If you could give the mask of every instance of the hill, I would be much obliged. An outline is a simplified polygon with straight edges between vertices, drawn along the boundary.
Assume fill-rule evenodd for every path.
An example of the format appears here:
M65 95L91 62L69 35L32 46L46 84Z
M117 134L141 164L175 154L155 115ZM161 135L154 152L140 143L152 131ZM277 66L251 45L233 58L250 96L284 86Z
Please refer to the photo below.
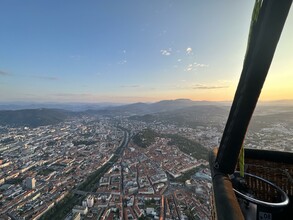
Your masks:
M138 133L133 137L133 142L140 147L145 148L146 148L155 142L155 138L159 136L160 135L150 129L145 129Z
M287 112L275 113L269 114L257 115L253 116L251 122L248 129L254 132L259 132L261 129L271 127L277 124L282 124L289 128L292 128L293 124L293 111L289 111Z
M229 109L226 107L215 106L209 105L203 105L201 106L195 106L187 107L179 109L162 112L151 114L142 115L142 116L138 115L130 117L130 119L148 122L155 122L168 123L175 124L181 126L188 126L192 127L201 126L217 126L220 124L225 123L229 112Z
M165 100L153 103L135 103L131 104L112 107L105 108L102 110L97 111L93 110L88 111L88 113L94 114L113 115L125 115L129 116L134 115L141 115L152 114L161 112L178 110L184 108L193 106L214 105L218 105L221 103L202 101L194 101L187 99L177 99L175 100Z
M176 134L159 134L150 129L145 129L136 134L133 138L133 142L140 147L145 148L149 147L149 146L155 142L155 137L160 137L169 138L170 140L167 145L174 145L178 147L181 151L192 156L197 159L207 159L208 151L208 150L199 143Z
M4 126L6 125L14 127L17 126L37 127L39 126L50 125L59 123L65 120L70 114L70 112L64 110L54 109L25 109L23 110L10 110L0 111L0 125Z

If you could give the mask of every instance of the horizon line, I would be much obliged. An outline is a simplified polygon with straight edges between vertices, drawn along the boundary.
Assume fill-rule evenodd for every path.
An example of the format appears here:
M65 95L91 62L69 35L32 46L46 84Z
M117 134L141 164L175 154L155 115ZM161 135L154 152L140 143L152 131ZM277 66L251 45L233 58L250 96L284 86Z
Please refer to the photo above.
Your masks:
M187 98L179 98L175 99L163 99L155 101L140 101L130 102L120 101L122 102L116 101L95 101L97 102L91 101L23 101L19 100L15 101L0 101L0 104L126 104L145 103L154 103L164 101L170 101L187 100L195 102L214 102L218 103L229 102L233 102L233 100L195 100ZM279 102L292 102L293 100L293 99L273 99L271 100L258 100L258 103Z

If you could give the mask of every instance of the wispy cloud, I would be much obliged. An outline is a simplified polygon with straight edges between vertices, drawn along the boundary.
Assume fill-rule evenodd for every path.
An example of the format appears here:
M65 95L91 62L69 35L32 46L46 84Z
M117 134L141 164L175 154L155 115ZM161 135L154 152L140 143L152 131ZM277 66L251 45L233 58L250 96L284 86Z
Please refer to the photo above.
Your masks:
M54 76L43 76L33 75L32 77L44 80L55 81L59 80L59 78Z
M119 60L117 64L119 65L123 65L127 63L127 60L121 60L120 62Z
M168 49L163 49L160 51L163 56L170 56L172 51L172 49L170 48Z
M186 71L192 71L193 69L193 65L191 64L189 64L185 70Z
M230 87L228 86L218 85L208 86L210 85L196 84L198 85L194 85L192 88L192 89L199 90L203 90L218 89L224 89Z
M206 68L210 66L207 64L200 63L194 62L195 63L188 64L188 65L185 69L185 71L191 71L195 70L199 68Z
M94 96L93 94L83 93L58 93L54 94L54 96L59 97L83 97Z
M167 30L162 30L158 35L158 37L162 37L162 36L167 34Z
M217 82L221 84L230 84L233 82L230 80L218 80Z
M0 76L4 76L11 75L11 74L5 71L1 70L0 71Z
M138 85L122 85L119 87L124 88L138 88L142 86Z
M70 59L78 61L81 59L81 55L77 55L79 54L75 55L70 55Z
M193 67L196 67L194 68L198 67L205 68L203 67L208 67L210 66L206 64L196 63L197 62L193 63Z

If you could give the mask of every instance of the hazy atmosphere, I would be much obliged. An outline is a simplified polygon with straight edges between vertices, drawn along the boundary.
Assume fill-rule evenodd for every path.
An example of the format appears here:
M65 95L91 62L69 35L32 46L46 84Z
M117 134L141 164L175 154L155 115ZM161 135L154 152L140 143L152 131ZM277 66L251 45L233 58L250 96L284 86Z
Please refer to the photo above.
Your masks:
M194 100L223 101L232 100L241 71L248 37L250 20L254 1L218 1L214 2L189 0L185 1L78 1L74 0L60 1L16 1L0 1L0 102L30 101L37 102L116 102L127 103L141 101L156 101L167 99L188 98ZM292 69L293 49L292 39L293 35L293 16L290 12L268 76L261 98L263 100L293 99L292 87L293 79Z

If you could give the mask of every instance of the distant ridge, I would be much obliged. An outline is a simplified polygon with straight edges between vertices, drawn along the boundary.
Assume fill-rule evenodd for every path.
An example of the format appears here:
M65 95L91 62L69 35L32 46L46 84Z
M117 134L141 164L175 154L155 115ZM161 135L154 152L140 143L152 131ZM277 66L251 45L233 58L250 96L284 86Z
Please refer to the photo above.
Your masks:
M226 120L229 112L227 107L218 106L212 105L193 105L195 106L184 107L184 108L167 111L154 113L150 114L140 115L135 115L130 117L130 119L135 120L149 122L147 123L154 122L158 122L176 124L180 126L188 126L196 128L198 126L205 126L212 125L217 126Z
M292 106L293 104L293 100L291 99L283 99L285 100L281 100L265 101L259 101L258 105L267 105L272 106L270 105L279 106Z
M163 100L158 102L152 103L144 103L140 102L131 104L114 107L105 108L104 110L98 111L90 111L93 113L97 113L115 115L139 115L152 114L162 112L178 110L184 108L194 106L215 105L221 105L221 103L205 101L193 101L189 99L177 99L175 100Z
M63 121L68 117L70 112L64 110L56 109L26 109L22 110L8 110L0 111L0 125L5 126L7 125L12 127L19 126L35 127L55 124L59 123Z
M147 103L141 102L132 103L128 104L109 102L84 103L80 102L70 102L66 103L50 102L0 102L0 110L13 110L34 109L38 109L42 108L47 109L62 109L70 111L75 111L77 112L90 110L91 111L109 110L120 109L137 108L137 110L145 109L145 106L149 106L146 108L157 108L153 106L171 106L173 109L172 105L176 107L174 108L187 106L200 105L231 106L232 102L230 101L209 101L203 100L199 101L195 101L188 99L180 98L182 99L168 100L164 100L156 102L151 102ZM283 100L263 101L259 100L258 106L293 106L293 99L285 99ZM154 109L150 111L155 111Z
M208 124L212 124L216 125L226 120L229 112L231 103L223 102L197 101L193 101L189 99L177 99L175 100L164 100L153 103L144 103L140 102L136 103L116 106L118 105L113 103L109 106L102 106L99 104L85 104L81 107L79 102L77 108L71 106L76 111L70 111L62 109L52 108L46 108L14 110L0 110L0 126L6 126L6 125L14 127L19 126L35 127L55 124L65 121L68 117L75 116L88 115L95 116L102 115L111 117L114 116L131 116L130 119L135 120L139 120L149 122L163 122L174 123L182 126L187 125L194 127L200 125L205 126ZM274 101L269 105L258 105L254 114L256 116L272 115L282 113L293 113L293 105L284 106L282 105L277 105L278 101ZM94 108L100 106L98 110ZM289 103L287 99L285 103ZM68 107L68 103L64 105ZM81 109L78 112L77 109ZM284 101L279 102L284 103Z
M99 103L81 103L77 102L67 103L58 103L50 102L46 103L30 102L0 102L0 110L13 110L34 109L42 109L40 108L49 109L62 109L70 111L77 111L94 110L98 110L106 108L113 106L119 106L122 104L114 103L105 103L107 102Z
M133 108L138 110L143 109L147 106L150 106L147 108L152 108L155 106L159 106L163 107L164 105L168 106L177 106L176 108L182 106L201 105L205 105L213 103L214 104L221 104L220 102L200 101L193 101L189 99L176 99L174 100L164 100L156 102L149 103L139 102L127 104L106 102L88 103L82 103L78 102L74 103L74 102L70 103L42 102L0 102L0 110L13 110L36 109L62 109L70 111L88 111L86 110L94 111L105 110L124 109Z

